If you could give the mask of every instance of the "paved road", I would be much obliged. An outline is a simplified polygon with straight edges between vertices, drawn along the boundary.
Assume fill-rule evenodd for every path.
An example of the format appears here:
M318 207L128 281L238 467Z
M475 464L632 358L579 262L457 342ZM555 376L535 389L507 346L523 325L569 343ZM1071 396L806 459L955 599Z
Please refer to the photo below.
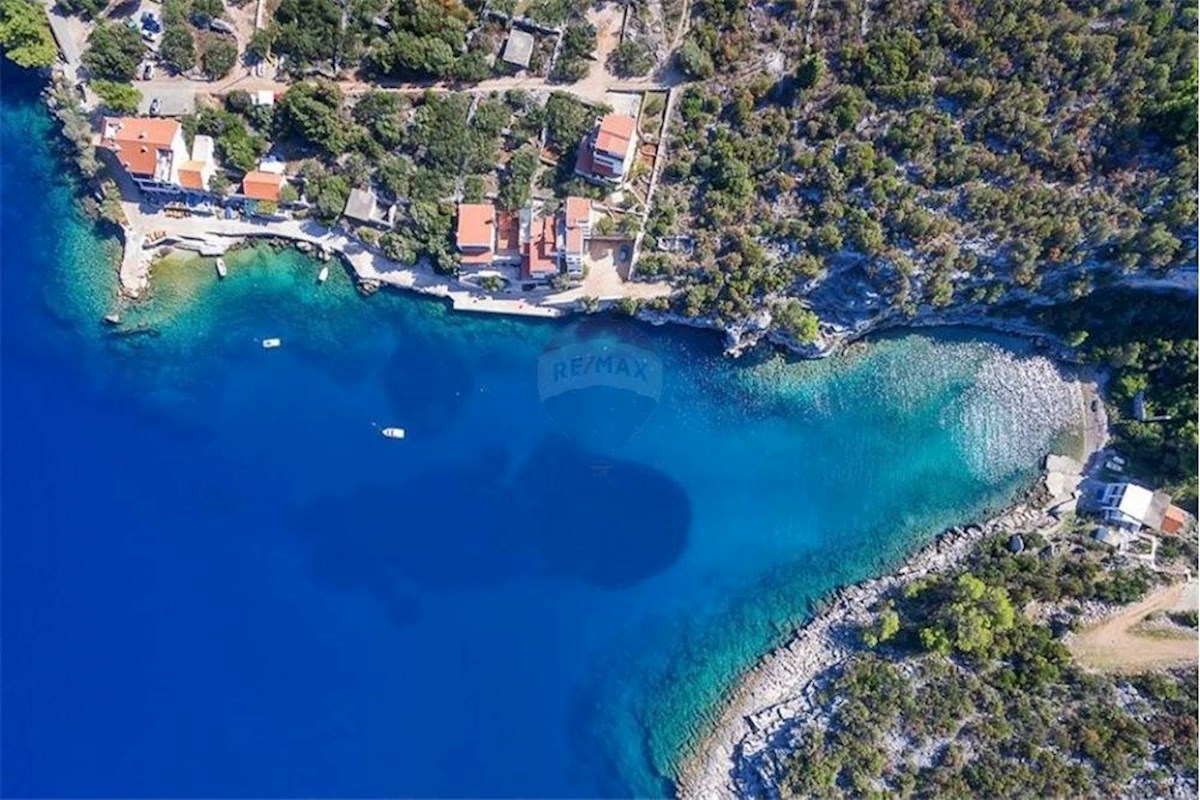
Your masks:
M55 0L46 0L44 3L52 32L64 59L67 77L76 82L78 81L78 72L81 62L83 45L88 35L88 28L76 18L64 15L54 7Z
M347 96L361 94L371 89L413 94L419 94L428 90L479 93L503 92L512 89L523 89L529 91L564 91L594 103L601 103L608 92L629 92L666 91L675 83L648 79L635 81L617 81L609 83L589 83L584 85L554 84L542 78L528 77L503 77L466 85L438 82L393 84L379 84L358 80L343 80L337 82ZM178 77L158 77L150 81L135 81L134 86L147 95L189 91L194 93L221 94L237 89L249 91L268 90L278 93L285 92L291 83L271 78L258 78L247 73L218 81L209 81Z

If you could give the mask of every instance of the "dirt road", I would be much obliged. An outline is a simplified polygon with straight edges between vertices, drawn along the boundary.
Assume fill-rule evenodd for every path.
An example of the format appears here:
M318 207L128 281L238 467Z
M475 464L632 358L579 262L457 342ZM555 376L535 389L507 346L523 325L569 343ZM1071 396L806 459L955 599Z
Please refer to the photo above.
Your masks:
M1140 602L1131 606L1091 628L1068 639L1066 643L1073 655L1086 666L1106 671L1134 673L1160 667L1197 662L1198 641L1194 632L1185 638L1146 635L1131 630L1153 612L1175 610L1186 592L1196 593L1196 583L1178 583L1156 591Z

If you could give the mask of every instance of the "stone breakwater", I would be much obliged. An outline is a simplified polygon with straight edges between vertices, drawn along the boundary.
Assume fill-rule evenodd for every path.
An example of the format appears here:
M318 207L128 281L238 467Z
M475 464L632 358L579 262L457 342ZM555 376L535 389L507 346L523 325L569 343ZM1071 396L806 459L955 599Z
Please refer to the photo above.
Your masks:
M862 649L858 631L873 618L871 611L887 594L912 580L943 571L963 562L979 541L1000 533L1050 531L1062 522L1026 500L984 523L948 530L916 554L893 574L836 590L813 619L797 631L787 643L774 650L738 682L717 719L713 733L698 744L682 764L675 785L679 797L709 800L713 798L766 796L761 776L775 773L776 756L786 752L787 736L795 721L817 711L814 692L820 675Z

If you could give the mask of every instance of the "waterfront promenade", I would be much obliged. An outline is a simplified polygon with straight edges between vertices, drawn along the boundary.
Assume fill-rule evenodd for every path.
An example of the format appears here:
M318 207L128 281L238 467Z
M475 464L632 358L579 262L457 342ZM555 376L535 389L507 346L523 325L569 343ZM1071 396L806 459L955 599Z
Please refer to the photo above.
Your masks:
M584 297L608 303L628 296L642 301L670 295L671 287L664 282L626 282L612 266L590 270L582 285L559 291L546 287L535 290L486 293L451 276L439 274L423 263L407 265L392 261L340 228L329 228L313 220L244 218L198 215L172 218L157 210L148 210L129 198L137 190L122 184L121 189L127 199L121 204L126 220L120 277L122 290L131 297L139 297L149 290L152 261L168 248L191 251L203 256L216 256L249 239L285 239L312 250L339 256L352 270L359 285L370 290L384 285L449 299L456 310L554 318L578 309Z

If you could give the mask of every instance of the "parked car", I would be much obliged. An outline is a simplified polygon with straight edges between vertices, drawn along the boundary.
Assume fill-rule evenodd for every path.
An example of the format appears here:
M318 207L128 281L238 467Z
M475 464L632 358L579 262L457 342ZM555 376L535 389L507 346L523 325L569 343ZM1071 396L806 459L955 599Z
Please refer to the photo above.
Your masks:
M140 18L141 25L144 30L153 33L159 33L162 29L161 24L155 16L150 12L144 12Z
M211 19L208 26L211 30L232 35L236 33L236 28L230 23L224 20L218 19Z
M161 98L157 97L153 97L151 101L149 107L149 115L157 115L161 109Z
M618 261L622 263L629 261L631 253L628 245L623 245L620 249L618 255Z
M148 81L153 79L155 70L152 62L146 62L142 69L142 80Z

